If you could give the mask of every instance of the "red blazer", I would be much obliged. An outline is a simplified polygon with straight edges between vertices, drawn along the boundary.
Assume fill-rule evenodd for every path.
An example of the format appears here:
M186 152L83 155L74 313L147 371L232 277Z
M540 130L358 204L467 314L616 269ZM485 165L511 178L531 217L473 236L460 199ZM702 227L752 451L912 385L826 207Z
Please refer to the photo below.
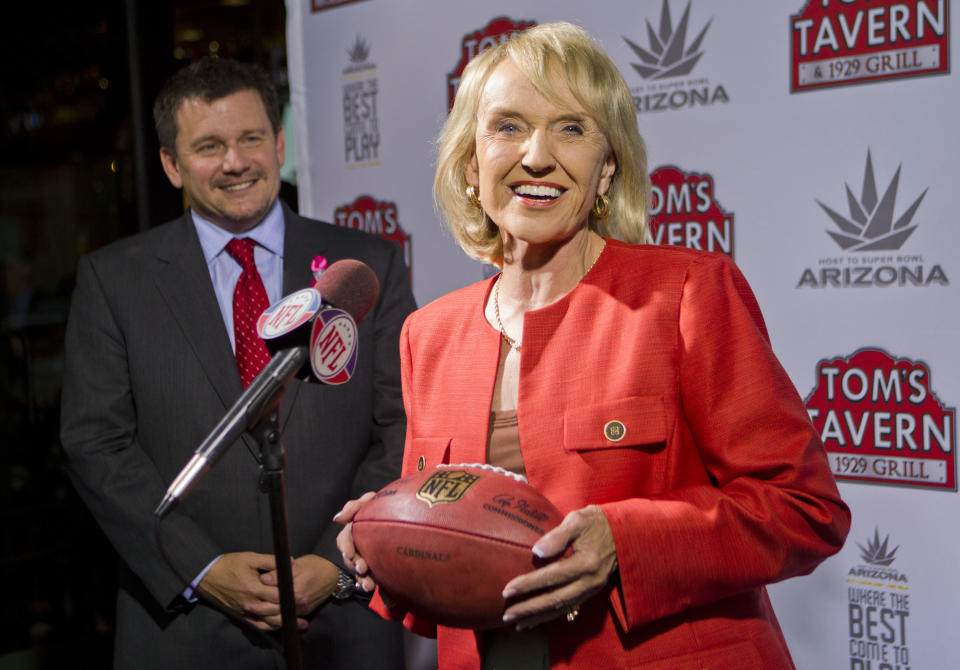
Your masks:
M574 290L556 303L524 315L518 412L521 448L528 479L565 513L592 504L600 504L612 527L620 567L607 592L584 602L575 625L559 620L547 626L553 668L643 668L647 670L775 670L794 667L763 585L807 572L842 546L850 523L849 510L841 500L820 441L791 382L771 350L758 305L743 276L727 257L673 247L633 246L610 240L597 263ZM483 462L500 346L499 334L482 316L492 279L449 294L409 316L401 335L402 382L408 423L403 473L447 462ZM441 670L480 667L474 633L440 627L437 631ZM407 625L422 633L433 633L430 625L407 616ZM376 603L385 616L403 616Z

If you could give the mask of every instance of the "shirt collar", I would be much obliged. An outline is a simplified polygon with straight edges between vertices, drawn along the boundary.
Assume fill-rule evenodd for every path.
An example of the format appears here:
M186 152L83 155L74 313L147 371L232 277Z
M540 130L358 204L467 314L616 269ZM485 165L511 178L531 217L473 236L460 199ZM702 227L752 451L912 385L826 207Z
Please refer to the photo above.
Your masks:
M262 221L253 228L241 235L237 236L202 217L194 209L190 211L199 239L205 260L208 264L224 250L229 241L235 237L249 237L273 254L282 255L283 237L283 213L278 198Z

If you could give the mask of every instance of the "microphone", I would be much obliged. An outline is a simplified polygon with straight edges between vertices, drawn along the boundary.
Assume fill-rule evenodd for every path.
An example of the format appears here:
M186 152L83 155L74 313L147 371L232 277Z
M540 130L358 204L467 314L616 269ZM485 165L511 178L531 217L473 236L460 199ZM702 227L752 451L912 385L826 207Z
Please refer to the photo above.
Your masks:
M163 499L153 514L162 519L196 484L199 480L245 432L253 428L276 407L287 384L303 367L309 356L316 380L331 384L341 384L349 380L355 367L357 354L356 323L362 320L376 302L379 292L379 281L370 267L359 261L348 259L335 262L326 270L317 269L318 276L314 286L291 294L266 310L258 320L258 330L273 356L262 372L255 378L196 450L192 457L170 485Z
M251 429L276 406L286 385L303 365L307 357L306 347L294 347L283 351L274 356L261 373L253 380L226 414L197 449L192 457L169 486L166 494L153 514L162 519L176 504L180 498L188 494L199 480L246 431Z
M335 385L343 384L352 377L357 361L357 325L376 303L379 292L379 281L371 268L358 260L348 259L337 261L324 270L327 261L319 256L314 263L317 279L313 287L303 289L287 296L268 308L258 319L257 330L272 354L294 346L308 348L311 365L301 371L300 377L305 380Z

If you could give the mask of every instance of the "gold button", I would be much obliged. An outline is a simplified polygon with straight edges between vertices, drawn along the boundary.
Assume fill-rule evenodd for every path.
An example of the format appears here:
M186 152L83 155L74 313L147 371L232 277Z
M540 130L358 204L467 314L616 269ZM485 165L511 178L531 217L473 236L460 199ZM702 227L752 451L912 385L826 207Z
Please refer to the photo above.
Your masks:
M622 422L618 420L611 420L605 424L603 431L606 438L613 442L620 442L625 436L626 432L626 428Z
M417 466L418 470L418 471L422 471L424 469L425 465L425 460L424 456L421 455L418 460Z

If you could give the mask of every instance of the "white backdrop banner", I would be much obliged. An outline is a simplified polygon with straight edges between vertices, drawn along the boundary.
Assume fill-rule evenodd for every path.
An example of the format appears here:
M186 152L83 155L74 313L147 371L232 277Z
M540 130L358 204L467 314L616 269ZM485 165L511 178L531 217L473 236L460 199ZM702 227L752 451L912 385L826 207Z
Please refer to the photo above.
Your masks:
M435 142L465 63L476 53L530 25L563 19L581 25L605 46L633 93L640 127L648 146L654 186L653 208L656 243L684 245L732 255L750 281L762 306L776 351L793 380L826 444L842 493L854 512L848 545L811 575L771 586L772 599L799 669L955 670L960 664L953 635L960 610L960 500L957 495L956 408L960 398L960 298L960 235L954 200L960 168L960 87L950 71L950 38L957 28L948 0L652 0L468 2L464 0L287 0L289 60L301 212L307 215L379 234L403 245L419 305L483 278L491 269L464 256L441 225L431 200Z

